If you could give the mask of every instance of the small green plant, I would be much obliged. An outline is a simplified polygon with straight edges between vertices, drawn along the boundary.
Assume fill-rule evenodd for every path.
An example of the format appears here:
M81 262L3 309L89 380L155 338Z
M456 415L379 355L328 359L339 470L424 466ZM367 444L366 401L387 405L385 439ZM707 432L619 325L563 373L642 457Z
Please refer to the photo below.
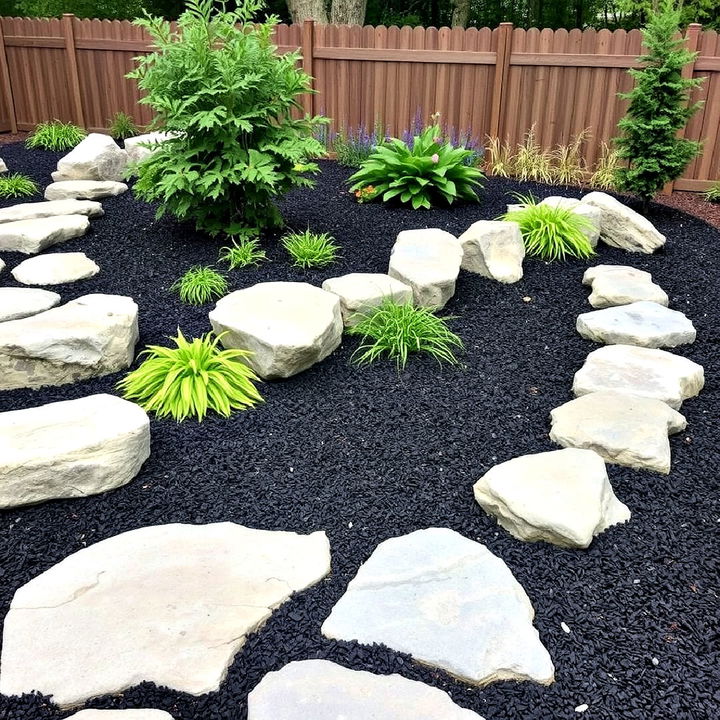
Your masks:
M414 306L411 302L400 304L387 299L375 311L367 314L355 325L348 329L348 334L361 336L361 344L353 354L353 362L363 365L371 363L385 356L391 360L395 360L398 370L404 369L411 353L428 353L440 363L458 364L453 349L463 347L462 340L447 327L447 318L440 318L428 308Z
M348 167L354 167L359 168L372 154L379 143L383 142L385 135L384 127L378 122L371 133L363 125L356 131L349 129L342 129L332 138L332 149L335 153L338 164Z
M236 239L232 239L232 245L221 247L219 258L220 262L226 262L231 270L251 266L256 266L267 259L266 253L261 249L259 239L246 236L241 236Z
M552 163L553 159L550 151L544 149L536 142L535 125L533 125L524 137L523 143L518 144L513 166L513 175L522 181L530 180L539 182L550 183L553 179Z
M509 142L502 143L498 137L487 136L487 170L490 175L494 176L507 178L513 175L514 169L514 159Z
M289 233L283 237L282 242L284 247L294 260L293 265L304 268L324 267L334 262L340 249L334 238L327 233L317 234L307 229L306 231Z
M571 257L586 259L592 257L595 253L585 233L592 227L590 221L569 209L547 204L540 204L531 196L515 195L517 202L524 207L505 213L499 219L519 223L527 254L549 261Z
M169 290L177 292L183 302L195 305L205 304L226 294L228 289L228 284L225 277L210 267L204 266L193 266L171 286Z
M705 198L708 202L719 203L720 201L720 180L718 180L707 189L704 194Z
M188 341L178 328L178 336L172 339L176 347L150 346L139 354L146 357L141 365L118 383L118 387L123 393L125 398L136 402L148 412L154 412L158 418L172 416L178 423L193 415L201 422L210 410L228 418L233 410L243 410L254 406L263 399L254 385L258 378L245 361L252 353L238 349L219 349L220 336L213 337L212 333Z
M617 174L620 163L617 151L611 148L607 143L602 142L601 153L596 165L594 171L589 180L590 185L604 190L613 190L617 189Z
M586 175L586 166L581 153L582 145L587 139L589 135L589 129L585 129L577 135L566 145L557 145L551 153L552 162L551 177L553 182L564 185L581 185Z
M13 174L0 175L0 197L5 198L10 198L35 195L39 190L38 185L31 178L19 173L11 173Z
M38 124L25 141L26 147L33 149L42 149L54 151L65 151L73 148L82 141L87 134L85 130L71 123L64 123L57 120L50 122Z
M108 131L111 137L117 140L122 140L139 135L140 131L132 116L122 111L118 111L109 122L109 127Z

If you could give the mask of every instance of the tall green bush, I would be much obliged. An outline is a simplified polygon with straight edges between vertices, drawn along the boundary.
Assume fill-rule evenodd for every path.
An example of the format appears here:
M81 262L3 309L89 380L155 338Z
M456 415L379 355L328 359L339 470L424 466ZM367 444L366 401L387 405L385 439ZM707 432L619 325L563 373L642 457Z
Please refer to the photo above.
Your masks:
M300 172L318 170L316 165L305 160L325 154L323 146L312 136L313 129L327 120L318 117L294 119L290 112L300 108L299 96L309 90L309 77L296 67L300 53L277 54L270 40L276 18L257 25L249 22L262 5L262 0L239 0L235 10L215 10L213 0L188 0L186 11L180 16L177 33L164 19L147 16L136 22L150 33L157 51L137 60L138 66L128 77L136 78L145 95L143 101L156 111L156 126L176 134L139 165L135 191L141 199L159 203L159 215L168 211L180 219L194 221L199 230L235 234L248 227L259 228L282 224L274 200L295 186L311 186L313 181Z

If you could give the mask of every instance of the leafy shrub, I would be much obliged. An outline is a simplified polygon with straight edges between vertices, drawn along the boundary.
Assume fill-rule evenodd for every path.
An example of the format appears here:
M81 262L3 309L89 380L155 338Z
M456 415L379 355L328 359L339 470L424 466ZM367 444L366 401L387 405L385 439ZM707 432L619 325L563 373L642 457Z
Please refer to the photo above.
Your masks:
M80 143L87 134L85 130L71 123L64 123L57 120L50 122L38 124L25 141L26 147L33 149L37 148L54 151L65 151L73 148Z
M428 353L440 363L445 362L456 365L458 361L452 349L463 347L462 340L447 327L447 318L440 318L427 308L413 306L412 302L400 304L388 299L381 304L377 310L366 315L355 325L348 329L348 334L361 336L361 344L353 355L353 361L359 364L369 364L385 356L395 361L399 370L405 368L409 354L416 352Z
M139 135L140 131L132 116L122 111L118 111L109 122L109 127L108 131L111 137L117 140L122 140Z
M262 250L258 239L245 236L241 236L237 239L233 239L231 245L222 247L220 253L219 260L228 263L230 269L242 268L250 266L257 266L263 261L267 259L266 253Z
M294 119L290 111L300 107L299 97L309 90L309 77L296 67L300 52L277 54L271 40L276 17L259 24L251 23L254 14L262 8L262 0L240 0L235 11L215 10L213 0L190 0L178 23L176 32L165 19L147 17L136 22L148 31L158 51L138 59L138 68L128 76L136 79L145 96L142 100L157 112L157 122L166 131L180 133L139 164L135 190L141 199L159 203L159 215L169 212L181 219L192 219L198 228L213 233L223 231L232 236L244 227L261 228L282 223L273 200L296 186L311 186L313 181L295 169L299 163L307 170L317 170L317 166L305 159L324 155L324 147L313 137L313 130L326 120L318 117Z
M716 203L720 202L720 180L718 180L707 189L704 194L705 198L708 202L712 202Z
M617 189L617 175L620 164L618 155L616 150L612 149L607 143L602 142L601 154L594 171L589 180L590 185L605 190L613 190Z
M244 410L263 400L254 384L259 379L244 361L251 354L247 351L235 349L218 349L219 336L212 338L212 332L189 342L178 328L178 336L172 339L177 347L150 346L140 354L147 357L138 368L127 375L118 385L125 398L136 402L148 412L155 412L159 418L170 416L179 422L194 415L201 422L209 410L226 417L234 410Z
M319 234L308 231L289 233L283 237L282 242L284 247L294 260L294 265L303 268L324 267L334 262L340 248L335 243L333 237L326 233Z
M205 304L226 294L228 289L227 281L225 277L210 267L204 266L193 266L170 287L170 291L176 291L183 302L195 305Z
M39 190L38 185L30 178L19 173L11 173L13 174L0 175L0 197L5 198L10 198L35 195Z

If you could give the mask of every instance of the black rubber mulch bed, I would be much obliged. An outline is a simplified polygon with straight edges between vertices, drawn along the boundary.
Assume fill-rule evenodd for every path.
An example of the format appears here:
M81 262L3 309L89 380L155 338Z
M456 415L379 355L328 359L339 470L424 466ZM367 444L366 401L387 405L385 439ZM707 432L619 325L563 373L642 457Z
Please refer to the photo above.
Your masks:
M439 368L432 360L414 358L402 375L389 362L358 370L349 361L357 340L349 339L326 361L291 379L261 386L267 402L255 411L197 422L152 421L152 455L137 478L121 489L91 498L54 502L2 513L2 614L6 612L15 589L76 550L121 532L152 524L231 521L257 528L328 533L332 550L332 575L284 604L239 653L219 691L198 698L144 684L119 696L93 700L89 706L108 708L154 707L167 710L178 720L244 720L247 694L266 673L294 660L323 657L352 668L399 674L449 691L456 702L492 720L559 720L577 717L574 707L588 703L587 720L716 720L720 712L719 637L720 504L718 500L720 321L717 298L720 269L720 232L668 207L653 206L650 218L669 238L666 248L653 256L632 255L602 246L598 261L648 269L670 295L672 308L684 311L698 327L697 343L677 350L705 366L708 385L699 398L684 403L689 430L672 438L673 467L669 477L609 466L614 491L632 509L632 520L601 535L586 552L516 541L482 513L472 497L472 483L495 463L523 454L555 449L547 437L549 410L571 398L572 377L593 345L574 332L575 316L590 309L581 278L587 262L547 263L528 259L523 280L509 287L462 271L446 313L466 345L462 367ZM390 650L323 639L319 628L361 564L384 539L431 526L448 527L485 544L508 564L533 601L539 632L557 667L553 686L503 682L478 690ZM167 288L192 264L214 262L220 245L169 219L155 221L153 209L126 195L105 201L106 217L93 222L91 234L50 251L86 251L103 269L97 277L58 289L65 301L93 291L131 295L140 306L141 345L162 342L180 326L189 335L208 331L207 308L186 307ZM290 267L282 250L269 237L265 245L272 263L230 274L233 289L268 280L320 281L352 271L386 271L389 252L399 230L431 225L460 235L472 222L501 214L512 190L557 195L562 189L495 179L487 182L479 204L424 212L357 204L344 187L347 170L325 162L315 190L292 193L281 205L289 226L331 232L343 247L343 259L327 271L306 272ZM0 411L112 391L121 374L62 387L1 393ZM46 184L58 156L12 146L2 148L7 165ZM62 718L45 697L0 698L1 720ZM5 253L10 269L23 257ZM6 269L1 284L14 282Z

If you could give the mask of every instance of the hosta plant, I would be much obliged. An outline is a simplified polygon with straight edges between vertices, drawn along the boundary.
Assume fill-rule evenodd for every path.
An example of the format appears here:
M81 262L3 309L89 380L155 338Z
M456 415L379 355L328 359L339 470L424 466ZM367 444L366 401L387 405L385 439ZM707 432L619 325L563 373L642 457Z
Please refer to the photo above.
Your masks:
M0 197L7 198L30 196L39 192L38 184L30 178L20 173L10 173L12 174L0 175Z
M340 248L335 242L334 238L327 233L318 234L308 230L300 232L293 232L283 236L282 243L293 260L293 265L307 269L314 267L324 267L334 262L337 257Z
M218 346L221 336L215 336L211 333L188 341L178 328L178 336L172 339L176 347L150 346L139 355L146 357L141 365L117 384L126 399L134 401L149 412L153 412L160 418L171 417L180 422L191 416L201 422L210 410L226 417L234 410L242 410L252 407L263 400L255 386L259 379L245 362L250 352L237 349L223 349Z
M33 149L37 148L54 151L65 151L73 148L82 141L87 134L85 130L71 123L64 123L55 119L53 122L39 123L25 141L26 147Z
M118 111L109 122L109 127L108 131L111 137L117 140L122 140L139 135L140 131L132 116L122 111Z
M232 245L222 247L220 251L219 260L228 264L231 270L239 268L243 268L251 266L256 266L267 259L265 251L261 249L259 239L244 235L240 235L237 239L232 239Z
M226 278L211 267L203 266L193 266L184 275L171 285L170 290L177 292L183 302L195 305L203 305L226 294L228 289L228 284Z

